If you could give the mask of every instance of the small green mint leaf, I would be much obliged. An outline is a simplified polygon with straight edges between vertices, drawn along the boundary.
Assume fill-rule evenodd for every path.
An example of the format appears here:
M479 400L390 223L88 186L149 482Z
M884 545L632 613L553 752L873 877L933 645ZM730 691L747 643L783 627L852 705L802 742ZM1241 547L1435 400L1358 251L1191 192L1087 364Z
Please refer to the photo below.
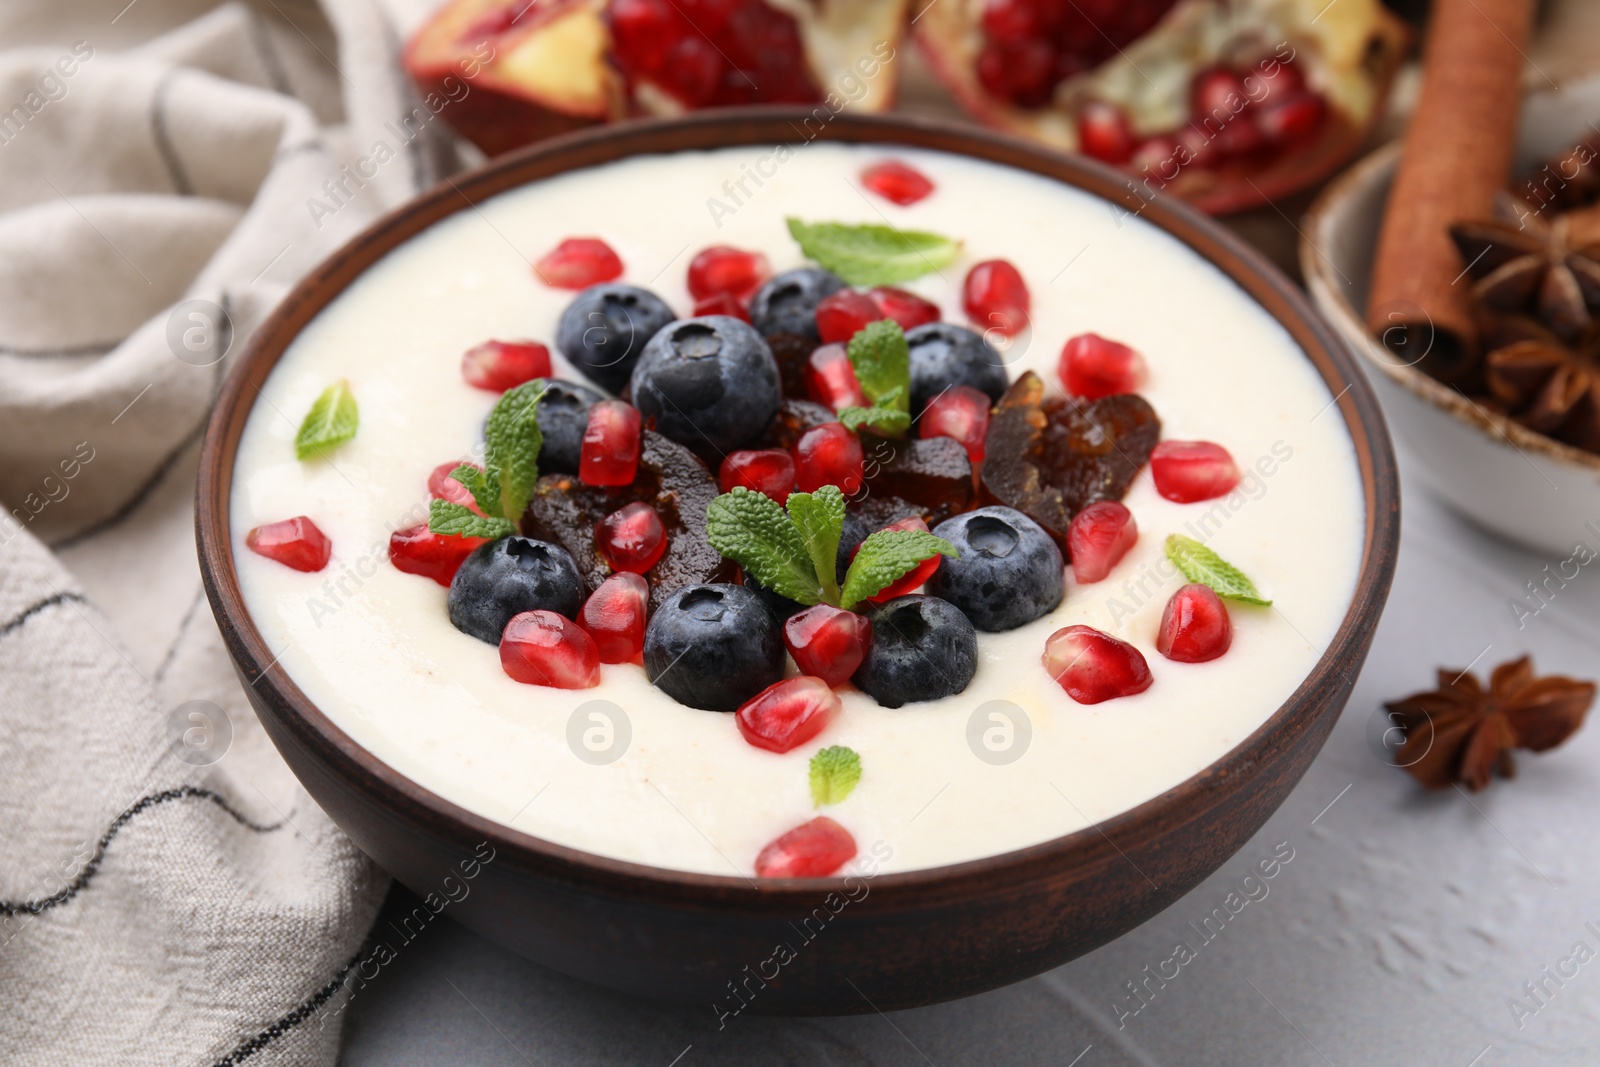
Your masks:
M764 494L736 486L732 491L718 497L707 507L706 540L722 555L737 562L763 586L802 604L815 605L821 601L822 590L801 535L785 510Z
M306 460L322 454L355 436L359 421L358 406L346 380L341 380L323 391L313 404L300 425L295 441L297 459Z
M801 539L821 588L821 600L836 605L840 595L836 574L836 559L845 517L845 501L842 491L835 485L824 485L814 493L794 492L789 495L786 506L787 513Z
M885 319L869 324L853 336L848 345L848 354L858 382L873 406L905 411L909 411L910 356L904 332L897 322Z
M839 607L848 610L861 601L877 593L934 555L957 557L959 552L951 543L926 531L912 530L879 530L868 537L861 545L847 573Z
M859 432L864 426L888 437L901 437L909 430L911 423L910 412L877 406L867 408L851 406L841 409L837 414L838 420L853 432Z
M487 514L494 514L498 507L494 492L484 471L475 465L463 463L457 466L451 473L450 477L465 487L474 499L480 510Z
M435 499L430 502L429 531L437 534L481 538L499 539L516 533L518 528L510 520L495 516L479 516L464 506L450 501Z
M1184 535L1174 534L1168 537L1165 546L1166 555L1190 582L1206 585L1222 597L1262 606L1269 606L1273 601L1263 597L1250 579L1235 567L1224 560L1214 551L1195 539Z
M930 232L903 230L880 224L851 225L828 222L809 224L795 218L788 218L788 229L806 256L854 286L894 285L952 265L961 253L961 243Z
M542 435L538 426L537 406L544 389L543 381L533 380L505 392L491 411L486 428L485 472L493 507L484 502L479 503L490 516L497 515L514 522L521 517L531 498L538 476L537 458L542 445Z
M840 803L853 791L861 777L861 762L858 753L846 746L833 746L821 750L812 757L809 766L809 779L811 792L816 807Z

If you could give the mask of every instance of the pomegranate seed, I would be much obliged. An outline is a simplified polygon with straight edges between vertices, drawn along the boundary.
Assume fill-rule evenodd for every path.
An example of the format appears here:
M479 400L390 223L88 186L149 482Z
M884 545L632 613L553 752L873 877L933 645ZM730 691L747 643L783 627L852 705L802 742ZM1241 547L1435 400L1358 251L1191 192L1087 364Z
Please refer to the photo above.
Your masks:
M1291 62L1279 62L1270 74L1260 68L1268 65L1263 63L1252 73L1252 77L1259 78L1266 83L1268 90L1265 100L1274 102L1298 95L1306 91L1307 85L1304 75L1298 67Z
M1094 704L1143 692L1151 686L1153 680L1144 656L1130 644L1087 626L1075 625L1058 630L1048 638L1043 659L1044 667L1070 697L1081 704Z
M1256 117L1256 126L1265 140L1271 145L1286 145L1309 138L1321 125L1326 113L1326 104L1322 97L1307 92L1297 96L1287 97L1264 106Z
M1070 560L1075 580L1081 584L1097 582L1105 578L1138 539L1137 525L1131 512L1125 505L1114 501L1101 501L1089 505L1075 515L1070 523L1067 536Z
M1218 159L1218 150L1209 132L1196 122L1191 122L1176 132L1177 140L1189 152L1189 158L1183 165L1195 166L1206 168L1213 166Z
M1089 100L1080 107L1076 118L1077 132L1080 150L1090 157L1115 165L1125 164L1132 156L1137 142L1131 123L1125 112L1117 106L1099 101Z
M893 319L905 332L925 324L940 321L941 313L938 305L915 294L898 288L880 287L869 290L869 296L878 309L880 318Z
M1231 492L1241 480L1241 474L1233 458L1222 446L1206 441L1162 441L1151 452L1150 465L1157 490L1164 498L1181 503L1190 503L1214 498Z
M804 372L808 396L814 401L836 411L848 406L870 406L858 381L844 344L832 343L815 349L807 361Z
M606 7L616 55L622 66L653 74L659 72L664 64L667 47L676 37L678 19L664 0L611 0Z
M406 529L392 532L389 543L389 557L394 567L402 572L424 576L443 586L449 586L461 564L472 552L490 539L437 534L430 531L426 522Z
M871 621L863 615L819 603L792 616L784 623L783 638L787 649L802 672L820 679L830 686L840 686L850 679L863 661L872 633Z
M535 272L547 285L557 288L577 290L615 279L623 273L623 264L615 252L604 242L597 238L567 238L535 264Z
M747 300L771 274L767 258L762 253L742 251L728 246L718 245L707 248L696 255L688 268L688 286L690 294L699 302L720 294L727 294L739 301Z
M854 494L862 486L864 475L864 454L859 439L840 422L820 424L805 432L794 446L793 453L795 461L797 486L801 491L812 492L824 485L836 485L847 495Z
M256 527L248 532L245 539L247 547L258 554L302 572L317 572L325 567L331 555L331 543L310 518L300 516Z
M927 403L918 420L919 438L950 437L961 443L968 453L970 462L975 466L984 462L986 440L991 408L988 396L980 390L964 385L957 385L944 390Z
M552 373L550 354L546 345L536 342L507 342L491 340L469 349L462 357L462 374L468 385L500 393L536 378L549 377Z
M981 16L983 29L989 37L1001 40L1018 40L1045 35L1049 28L1045 21L1045 13L1035 0L985 0Z
M1055 56L1049 43L1035 38L1011 41L991 41L985 45L978 56L976 70L980 83L987 92L1024 108L1036 108L1048 103L1059 80Z
M870 602L880 604L909 593L922 586L937 571L942 557L936 553L922 561L910 571L875 594L866 599ZM914 516L894 522L882 528L886 530L916 530L929 533L929 528L922 518ZM858 544L852 554L852 560L859 550Z
M1166 134L1157 134L1143 140L1134 151L1128 163L1129 167L1134 170L1147 172L1162 180L1172 180L1182 165L1179 159L1180 145L1178 139Z
M613 487L630 485L635 480L640 451L641 416L637 409L621 400L608 400L595 403L589 411L587 424L581 446L579 468L580 480L587 485Z
M787 752L817 736L841 709L841 701L824 679L802 675L774 683L739 707L734 715L737 727L747 742L755 747L779 753Z
M965 279L963 297L965 310L973 321L1006 336L1013 336L1028 326L1031 302L1028 289L1018 270L1008 261L998 259L981 262L973 266Z
M624 571L613 574L600 583L584 604L579 614L578 623L592 638L597 648L600 662L611 664L636 661L642 654L647 619L649 583L639 574Z
M857 847L852 834L827 816L819 816L787 832L763 848L758 856L755 866L756 874L761 877L822 877L832 874L857 854Z
M1158 651L1169 659L1180 662L1204 662L1218 658L1231 646L1232 630L1230 617L1220 597L1210 588L1202 584L1188 584L1179 589L1168 602L1164 609L1156 642Z
M431 497L459 504L479 515L484 514L468 489L450 475L461 464L457 462L448 462L437 466L428 478L427 485Z
M1251 103L1240 75L1228 67L1212 67L1197 72L1191 81L1190 108L1192 117L1203 123L1209 121L1216 125L1229 123Z
M1133 348L1089 332L1069 339L1062 349L1058 369L1061 384L1068 394L1089 399L1135 392L1143 385L1146 377L1146 365L1141 355Z
M1213 143L1213 150L1223 158L1234 159L1250 156L1261 148L1265 142L1257 122L1257 111L1251 110L1237 116L1221 129Z
M518 682L564 689L582 689L597 686L600 680L600 662L596 642L575 622L553 611L537 610L518 614L507 623L499 645L500 659L506 674Z
M738 485L764 494L780 505L785 504L795 483L795 467L793 458L787 451L780 449L736 451L725 457L720 467L719 478L722 491L726 493Z
M696 302L693 313L695 317L711 315L724 315L738 318L746 322L750 322L748 307L729 293L719 293Z
M596 523L594 534L596 551L614 571L644 574L660 559L666 548L666 535L660 516L654 507L637 501L625 505Z
M883 319L885 315L871 297L856 290L846 288L837 291L824 298L818 305L815 315L819 336L824 343L846 343L869 323Z
M861 173L862 182L870 190L898 205L907 206L924 199L934 191L934 184L919 171L905 163L895 160L887 160L868 167Z

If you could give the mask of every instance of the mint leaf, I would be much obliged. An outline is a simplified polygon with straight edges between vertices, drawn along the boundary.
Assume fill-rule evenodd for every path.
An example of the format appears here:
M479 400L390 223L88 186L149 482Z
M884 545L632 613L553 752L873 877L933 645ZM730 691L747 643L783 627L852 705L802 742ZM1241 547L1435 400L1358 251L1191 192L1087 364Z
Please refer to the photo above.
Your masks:
M787 512L804 545L816 577L820 584L822 601L833 604L838 602L840 593L836 575L836 559L845 517L845 501L842 491L835 485L824 485L814 493L794 492L789 495L786 506Z
M498 509L498 504L484 470L472 464L463 463L457 466L451 473L450 477L464 486L473 497L476 504L487 515L493 515Z
M852 749L842 746L833 746L821 750L812 757L809 766L809 783L815 806L820 807L827 804L836 804L844 800L854 789L861 777L861 764L859 755Z
M1222 597L1267 607L1272 601L1263 597L1249 578L1202 543L1188 536L1173 534L1168 537L1165 546L1166 555L1191 583L1205 584Z
M341 380L323 391L313 404L300 425L295 440L296 458L304 460L320 455L355 436L359 420L358 406L346 380Z
M847 573L839 607L849 610L857 603L877 593L934 555L957 557L959 552L951 543L926 531L912 530L879 530L868 537L861 545Z
M909 430L911 423L910 412L877 406L867 408L851 406L841 409L837 414L838 420L854 433L865 426L885 436L896 437L902 436Z
M903 330L895 321L886 319L870 323L851 338L848 347L848 354L858 382L873 406L909 412L910 359L908 347Z
M517 526L510 520L495 516L479 516L464 506L450 501L435 499L430 502L429 531L437 534L494 539L505 537L517 533Z
M722 555L736 561L762 585L788 598L807 605L815 605L821 601L823 592L801 534L782 507L763 494L736 486L732 491L718 497L707 507L706 540Z
M490 413L486 428L485 474L489 500L479 499L480 505L489 516L499 516L514 522L521 517L527 506L538 478L537 458L543 443L537 419L537 404L544 390L544 382L534 379L504 393Z
M958 259L961 243L931 232L905 231L878 224L851 225L829 222L810 224L790 217L787 222L790 233L808 257L854 286L894 285L946 267Z

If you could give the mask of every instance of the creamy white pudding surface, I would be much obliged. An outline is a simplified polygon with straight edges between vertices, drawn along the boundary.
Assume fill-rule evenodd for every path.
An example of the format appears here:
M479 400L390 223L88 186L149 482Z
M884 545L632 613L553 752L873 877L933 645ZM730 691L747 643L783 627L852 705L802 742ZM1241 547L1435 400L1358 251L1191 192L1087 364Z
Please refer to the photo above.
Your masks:
M384 258L327 307L294 342L264 386L239 447L231 519L240 582L251 614L283 671L339 726L398 772L463 807L561 845L659 867L745 877L765 843L821 813L844 825L883 871L961 862L1039 843L1115 816L1198 773L1257 729L1303 681L1345 615L1357 580L1364 516L1354 451L1330 392L1283 328L1218 270L1155 228L1071 187L980 161L900 148L815 144L782 155L761 147L643 157L550 179L460 211ZM450 625L443 586L395 569L386 558L390 530L426 520L426 477L440 463L470 456L495 395L467 386L459 371L462 351L486 339L538 339L552 346L559 376L583 381L554 350L556 320L575 294L542 286L529 265L568 236L600 236L622 256L626 281L656 291L683 317L693 309L684 278L692 256L713 243L765 252L775 272L803 265L784 217L932 230L965 241L960 262L903 286L939 303L947 321L962 322L960 283L973 262L1004 257L1019 267L1033 294L1033 328L1008 348L1010 378L1032 368L1058 393L1056 362L1065 339L1090 330L1138 348L1151 368L1145 395L1162 418L1164 439L1212 439L1229 449L1247 476L1233 496L1185 506L1161 499L1145 469L1126 497L1141 539L1103 583L1075 585L1050 615L1006 634L979 634L979 668L968 689L950 698L888 710L853 688L842 689L844 712L814 740L782 756L747 745L730 715L683 707L651 686L637 665L605 665L600 687L572 692L516 683L501 670L497 650ZM1230 652L1206 665L1169 662L1153 646L1163 605L1183 579L1156 576L1168 533L1196 535L1255 580L1274 607L1229 606L1236 634ZM1081 622L1133 642L1147 657L1155 682L1144 694L1084 707L1050 679L1039 658L1052 631ZM344 377L360 404L360 432L323 461L296 461L292 438L317 394ZM332 560L321 573L301 574L244 548L252 526L307 514L333 542ZM855 748L864 767L859 786L840 804L816 810L808 786L808 758L830 744ZM579 759L583 730L568 731L574 709L600 699L626 714L627 749L610 764ZM903 158L936 182L933 196L901 208L864 190L860 170L882 158ZM1009 711L1014 761L1004 764L1007 724L988 714ZM604 725L589 720L590 746L605 746Z

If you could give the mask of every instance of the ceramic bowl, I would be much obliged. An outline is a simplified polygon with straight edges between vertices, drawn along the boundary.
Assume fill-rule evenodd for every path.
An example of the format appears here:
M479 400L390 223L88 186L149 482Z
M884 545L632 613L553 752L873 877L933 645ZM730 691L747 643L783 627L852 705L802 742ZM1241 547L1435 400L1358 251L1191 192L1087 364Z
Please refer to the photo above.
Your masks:
M1326 382L1355 445L1366 509L1359 581L1343 623L1308 677L1266 723L1210 767L1166 793L1097 825L1026 849L950 866L859 878L758 881L646 867L556 845L461 809L396 772L345 735L275 664L242 599L235 568L228 506L238 443L258 387L298 332L334 297L384 254L444 217L523 183L637 154L785 141L793 138L798 115L765 110L698 114L680 120L612 127L542 143L445 184L381 220L302 281L261 328L224 387L206 438L198 486L197 529L206 589L239 675L269 735L312 796L367 854L419 894L436 889L441 873L483 854L470 895L450 906L449 915L496 942L565 973L628 993L713 1005L727 1002L731 982L752 992L751 1012L833 1014L904 1008L972 994L1038 974L1119 936L1176 901L1247 842L1289 793L1320 749L1346 699L1374 633L1392 575L1398 538L1398 485L1391 447L1376 401L1350 355L1292 284L1254 252L1188 207L1163 200L1148 205L1143 216L1212 261L1282 324ZM1111 199L1123 180L1109 169L992 134L907 119L840 115L823 128L829 140L907 145L958 153L1028 170ZM801 929L817 930L771 980L750 977Z
M1374 251L1402 146L1395 142L1362 160L1326 188L1308 212L1298 248L1302 271L1314 301L1364 363L1386 413L1422 481L1458 512L1504 538L1562 558L1569 556L1577 542L1600 538L1600 456L1565 445L1484 408L1399 358L1371 337L1363 323ZM1590 120L1600 112L1600 78L1561 92L1531 96L1524 108L1518 165L1519 171L1593 133Z

